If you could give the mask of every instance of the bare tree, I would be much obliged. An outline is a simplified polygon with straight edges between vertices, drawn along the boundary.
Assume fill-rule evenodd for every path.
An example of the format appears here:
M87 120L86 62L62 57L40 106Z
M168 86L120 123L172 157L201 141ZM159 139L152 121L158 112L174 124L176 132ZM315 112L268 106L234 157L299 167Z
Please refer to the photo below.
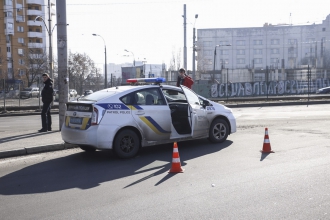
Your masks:
M93 60L87 55L86 54L74 53L69 52L69 60L68 64L69 78L69 88L72 89L76 89L79 94L82 94L85 86L91 86L93 81L93 85L99 86L101 82L100 78L101 78L100 74L100 70L95 67L95 64Z
M41 81L40 80L40 75L49 71L48 60L48 55L45 51L47 50L42 50L39 48L31 48L24 50L24 51L21 55L22 59L20 59L21 65L25 67L25 69L21 69L24 71L24 75L28 84L27 86L29 87L35 82Z
M172 56L170 62L169 69L167 70L171 71L175 70L176 71L180 69L181 65L181 50L180 48L178 52L175 51L175 47L173 47L172 52Z

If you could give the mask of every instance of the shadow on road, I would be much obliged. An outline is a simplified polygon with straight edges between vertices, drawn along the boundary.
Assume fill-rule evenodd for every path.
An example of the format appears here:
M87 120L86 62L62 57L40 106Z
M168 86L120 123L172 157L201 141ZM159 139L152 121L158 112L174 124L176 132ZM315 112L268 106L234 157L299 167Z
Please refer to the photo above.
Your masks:
M161 174L168 172L171 166L172 160L173 144L167 144L143 148L138 156L134 158L125 160L116 158L111 151L99 151L92 153L81 152L67 156L50 160L29 166L4 176L0 178L0 194L5 195L15 195L26 194L45 193L75 188L88 189L99 186L102 183L122 178L155 170L155 172L140 179L122 188L127 188L134 185ZM216 153L230 146L233 142L228 140L220 144L212 144L205 139L199 140L183 142L178 143L181 166L186 165L185 161L211 154ZM176 174L168 174L157 182L156 186L168 180Z
M31 138L43 135L47 138L47 133L48 135L56 132L60 132L57 130L58 131L54 130L56 131L41 132L35 131L37 132L30 133L19 135L11 136L3 138L0 138L0 143L4 143L18 140L29 138Z

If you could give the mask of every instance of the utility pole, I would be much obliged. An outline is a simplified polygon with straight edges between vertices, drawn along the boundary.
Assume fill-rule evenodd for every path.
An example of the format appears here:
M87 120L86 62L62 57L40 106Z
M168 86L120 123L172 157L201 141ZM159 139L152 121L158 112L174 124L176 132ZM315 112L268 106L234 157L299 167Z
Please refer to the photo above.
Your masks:
M184 22L184 67L187 72L187 53L186 38L186 4L184 4L184 16L183 14Z
M266 66L266 86L267 100L268 103L268 87L269 75L268 70L269 72L268 66Z
M67 32L66 9L66 0L56 0L57 22L57 37L58 65L58 73L59 95L59 130L60 130L65 120L66 104L68 101L68 86L69 80L67 68Z
M49 74L50 78L54 79L53 78L53 60L52 43L52 33L51 29L52 25L51 24L52 20L51 19L51 15L50 11L51 9L50 0L48 0L48 23L49 21L48 25L49 29L48 27L49 41L49 57L50 61L49 62L50 70Z

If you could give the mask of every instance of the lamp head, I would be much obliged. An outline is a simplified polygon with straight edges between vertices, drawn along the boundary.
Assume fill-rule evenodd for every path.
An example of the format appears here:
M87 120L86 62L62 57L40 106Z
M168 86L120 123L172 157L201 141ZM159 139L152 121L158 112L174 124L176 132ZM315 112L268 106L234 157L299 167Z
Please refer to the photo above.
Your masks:
M98 35L93 33L93 34L91 35L96 36Z
M198 17L198 14L195 14L195 19L199 18Z

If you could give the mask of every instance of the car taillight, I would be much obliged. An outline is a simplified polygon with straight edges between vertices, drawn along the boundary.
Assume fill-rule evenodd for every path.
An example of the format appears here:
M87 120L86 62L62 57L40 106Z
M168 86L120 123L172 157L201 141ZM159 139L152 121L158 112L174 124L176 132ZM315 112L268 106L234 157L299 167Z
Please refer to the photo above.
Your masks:
M94 107L93 106L93 111L91 121L91 125L97 125L98 123L98 109Z

